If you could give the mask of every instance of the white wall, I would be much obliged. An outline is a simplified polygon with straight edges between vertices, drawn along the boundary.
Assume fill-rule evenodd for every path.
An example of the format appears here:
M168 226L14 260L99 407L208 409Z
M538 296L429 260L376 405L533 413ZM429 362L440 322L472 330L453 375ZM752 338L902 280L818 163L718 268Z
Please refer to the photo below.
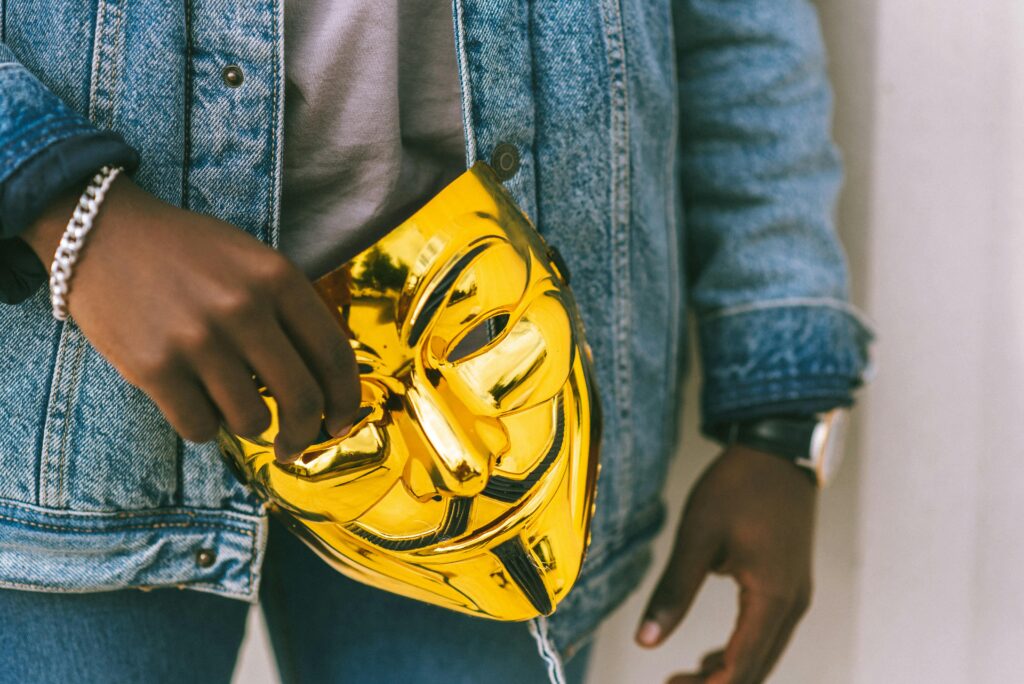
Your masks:
M816 601L772 681L799 684L947 684L1024 681L1024 380L1024 3L1019 0L820 0L837 92L837 135L847 157L848 181L840 212L841 230L851 258L855 299L878 324L877 379L863 395L849 457L836 484L824 494L819 529ZM632 632L657 573L652 574L634 597L600 630L590 684L650 683L697 662L701 653L724 642L734 618L735 590L724 579L709 582L684 627L660 650L646 653L632 645ZM673 468L668 494L678 509L690 484L714 450L696 436L692 385L683 450ZM255 628L235 679L246 684L275 682L262 633ZM665 559L671 523L656 546L658 564Z
M854 681L963 682L1024 681L1024 392L1024 193L1021 186L1024 155L1024 69L1024 8L1018 0L903 2L878 3L874 136L869 140L874 157L869 220L866 305L880 324L883 337L878 352L880 376L864 407L860 513L862 566L859 579Z

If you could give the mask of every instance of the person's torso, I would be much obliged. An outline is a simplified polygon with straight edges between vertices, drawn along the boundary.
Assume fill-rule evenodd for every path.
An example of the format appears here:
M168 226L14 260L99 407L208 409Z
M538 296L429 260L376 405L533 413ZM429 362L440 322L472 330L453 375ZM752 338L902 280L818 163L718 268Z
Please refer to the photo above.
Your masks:
M329 0L308 0L287 5L285 13L285 95L280 248L312 278L322 275L379 239L465 169L465 152L461 100L451 7L441 0L364 0L340 3Z
M567 262L596 362L604 418L601 474L592 543L582 583L555 616L562 646L574 641L630 590L644 564L643 545L660 523L659 490L675 433L678 380L684 356L682 262L676 170L676 88L669 2L557 0L504 3L458 0L454 4L457 64L467 161L489 160L499 147L513 163L505 181L507 189ZM214 445L182 442L146 396L126 383L70 323L60 326L50 316L46 291L17 307L0 307L0 402L9 428L0 435L0 540L0 585L67 590L174 584L250 598L256 590L266 525L261 507L224 467ZM290 224L282 223L282 191L288 204L285 24L280 0L174 3L164 0L6 0L2 7L3 38L26 66L69 103L100 126L114 128L139 150L142 162L134 180L165 200L225 219L275 247L288 247ZM245 78L236 88L224 76L226 67L240 67ZM404 162L396 162L384 174L401 173Z

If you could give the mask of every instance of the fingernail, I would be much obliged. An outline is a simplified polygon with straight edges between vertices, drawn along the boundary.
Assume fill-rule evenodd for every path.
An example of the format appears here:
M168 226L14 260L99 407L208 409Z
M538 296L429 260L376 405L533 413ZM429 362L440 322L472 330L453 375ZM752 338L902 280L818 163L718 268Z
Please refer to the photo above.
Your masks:
M338 430L335 434L335 438L342 438L348 435L352 429L353 425L347 425Z
M637 632L636 639L641 645L648 646L653 646L657 644L661 634L661 629L658 623L648 620L643 623Z

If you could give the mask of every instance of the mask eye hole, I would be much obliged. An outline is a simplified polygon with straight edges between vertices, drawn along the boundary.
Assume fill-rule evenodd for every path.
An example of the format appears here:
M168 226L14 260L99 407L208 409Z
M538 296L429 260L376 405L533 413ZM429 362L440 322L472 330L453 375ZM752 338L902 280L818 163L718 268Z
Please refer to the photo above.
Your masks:
M480 322L466 333L459 341L448 355L447 360L453 363L464 359L486 347L503 333L509 323L509 313L502 313L490 317Z

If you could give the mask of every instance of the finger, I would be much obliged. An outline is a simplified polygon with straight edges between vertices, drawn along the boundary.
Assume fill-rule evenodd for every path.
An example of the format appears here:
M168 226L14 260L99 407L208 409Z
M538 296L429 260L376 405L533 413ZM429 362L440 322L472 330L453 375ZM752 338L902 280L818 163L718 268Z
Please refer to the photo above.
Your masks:
M724 660L724 649L719 649L706 654L702 659L699 672L681 673L674 676L669 680L668 684L686 684L704 682L706 677L723 666Z
M347 336L332 317L323 302L309 284L304 282L292 290L289 297L280 306L283 326L320 385L325 404L325 421L329 434L339 436L354 424L361 399L359 377L354 355Z
M691 606L696 595L714 563L717 547L702 525L693 524L685 515L667 566L661 577L644 613L644 617L635 638L639 646L654 647L663 642L682 620Z
M189 441L200 443L208 441L216 437L220 423L220 416L198 379L189 373L182 371L169 371L144 389L164 415L168 422L180 436Z
M311 372L295 348L276 322L272 321L259 325L259 334L251 339L259 341L255 344L250 342L243 351L248 362L256 374L265 384L276 403L280 428L275 443L275 453L278 461L291 462L307 447L317 440L322 421L324 401L322 393Z
M780 630L773 645L768 652L765 658L760 671L753 681L759 682L765 681L776 665L785 649L789 643L796 628L806 611L809 600L799 602L790 613Z
M231 353L226 347L220 346L205 352L197 362L197 370L207 393L217 408L228 428L236 434L247 437L253 437L261 434L269 427L271 416L268 408L260 396L250 369L236 353Z
M708 684L749 684L758 680L753 678L761 669L792 608L792 603L782 598L753 591L743 587L740 592L740 609L735 629L725 649L723 668L708 676Z
M724 667L724 649L718 649L707 654L702 658L700 669L700 674L706 675Z

